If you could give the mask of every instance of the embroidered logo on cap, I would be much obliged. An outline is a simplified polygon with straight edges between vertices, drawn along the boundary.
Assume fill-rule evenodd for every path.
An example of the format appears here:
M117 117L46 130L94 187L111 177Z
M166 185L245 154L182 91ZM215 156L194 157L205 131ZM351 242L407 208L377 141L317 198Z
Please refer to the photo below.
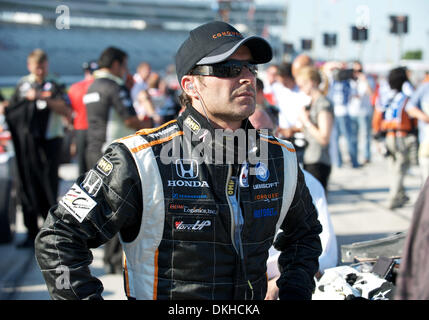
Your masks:
M215 34L212 35L212 38L215 39L227 36L229 37L233 36L242 38L244 37L240 34L242 33L231 31L226 31L222 32L219 32Z

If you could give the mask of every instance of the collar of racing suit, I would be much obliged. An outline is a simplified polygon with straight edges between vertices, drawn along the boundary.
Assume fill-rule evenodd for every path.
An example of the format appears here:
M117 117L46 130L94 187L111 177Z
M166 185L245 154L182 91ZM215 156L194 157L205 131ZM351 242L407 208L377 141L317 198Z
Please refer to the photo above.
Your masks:
M185 139L190 139L192 147L194 147L202 142L207 143L211 143L213 150L223 150L224 155L228 155L230 151L234 153L234 163L239 164L243 162L238 160L247 160L251 152L257 154L260 149L261 143L261 136L270 136L269 129L255 130L248 118L242 121L240 130L246 134L240 137L245 139L245 143L239 143L240 135L230 130L215 129L205 116L196 110L191 104L187 104L186 108L177 119L177 122L180 128L184 133ZM227 143L229 139L233 139L233 142ZM219 139L222 134L223 139ZM211 154L215 157L215 152ZM208 135L210 139L206 139Z
M125 83L123 79L120 78L105 70L98 70L94 71L93 75L95 79L100 78L107 78L112 80L121 86Z

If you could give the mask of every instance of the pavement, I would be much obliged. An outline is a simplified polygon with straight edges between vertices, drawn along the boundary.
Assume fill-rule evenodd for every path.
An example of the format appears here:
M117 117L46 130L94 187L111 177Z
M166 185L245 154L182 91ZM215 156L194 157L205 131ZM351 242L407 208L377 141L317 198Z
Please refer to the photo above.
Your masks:
M328 206L337 240L339 250L341 245L350 243L376 239L385 237L394 233L407 231L412 217L413 207L421 187L421 182L418 167L413 166L405 180L405 186L410 198L408 204L401 208L393 210L386 209L386 203L389 185L389 176L386 160L374 152L373 161L367 165L354 169L346 165L342 168L333 168L329 184L328 199ZM18 209L14 226L15 234L13 241L7 244L0 244L0 300L45 300L50 299L45 283L34 256L34 249L17 249L15 245L25 238L25 230L22 219L22 214ZM103 249L98 248L93 251L94 260L91 266L91 272L101 280L104 286L103 297L107 300L125 300L122 275L109 275L104 272L102 263ZM60 195L65 193L77 177L77 169L75 164L62 165L60 170L61 184Z

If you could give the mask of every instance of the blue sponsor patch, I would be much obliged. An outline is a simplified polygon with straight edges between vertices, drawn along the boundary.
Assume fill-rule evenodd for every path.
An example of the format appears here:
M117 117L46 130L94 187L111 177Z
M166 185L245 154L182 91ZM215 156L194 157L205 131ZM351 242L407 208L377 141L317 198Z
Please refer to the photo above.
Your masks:
M207 197L207 195L203 194L202 195L186 194L172 193L172 199L206 199Z
M264 208L260 209L257 209L253 211L254 218L262 218L266 217L275 216L279 213L278 212L276 208Z
M267 181L270 175L270 173L266 165L262 162L258 162L255 167L255 172L257 179L263 182Z

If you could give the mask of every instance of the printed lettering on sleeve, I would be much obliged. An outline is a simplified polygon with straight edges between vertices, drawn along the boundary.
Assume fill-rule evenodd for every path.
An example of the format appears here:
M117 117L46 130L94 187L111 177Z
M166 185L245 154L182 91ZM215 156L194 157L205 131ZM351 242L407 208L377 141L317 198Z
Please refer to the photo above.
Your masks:
M108 160L104 157L102 157L98 162L96 167L97 169L98 170L106 176L109 176L113 168L113 164Z
M62 206L74 217L81 223L90 211L95 207L97 203L83 190L75 183L71 188L62 198L59 203Z

